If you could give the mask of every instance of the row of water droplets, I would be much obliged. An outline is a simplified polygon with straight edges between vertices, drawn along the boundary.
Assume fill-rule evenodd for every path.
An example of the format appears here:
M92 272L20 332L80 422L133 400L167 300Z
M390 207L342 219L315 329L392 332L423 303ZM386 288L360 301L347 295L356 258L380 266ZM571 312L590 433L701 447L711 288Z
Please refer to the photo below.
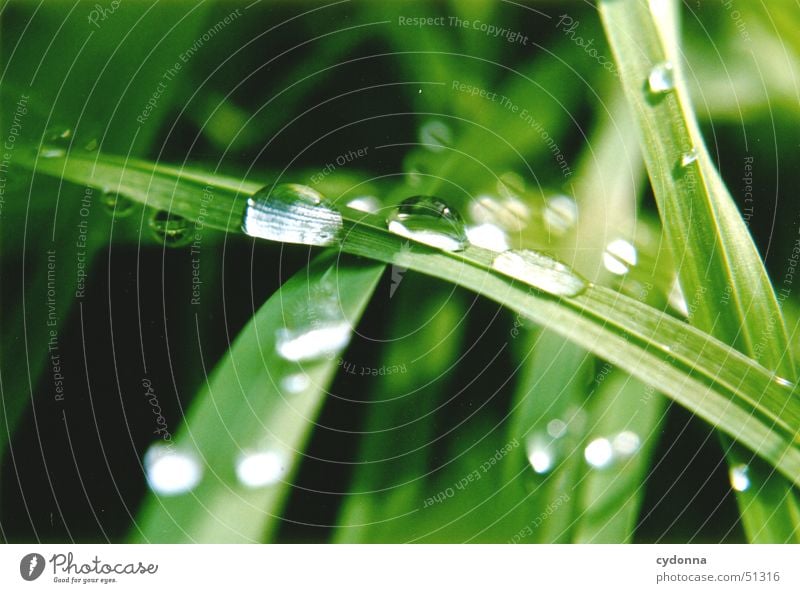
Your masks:
M160 210L153 210L148 219L148 230L155 240L169 247L182 247L188 245L192 238L192 226L188 220L180 216ZM39 156L46 159L61 158L65 157L72 146L80 146L85 152L93 152L99 147L97 139L93 138L81 145L73 135L73 131L69 128L57 126L52 128L45 132L45 142L38 151ZM136 202L110 189L106 189L100 192L99 201L103 209L116 220L127 218L136 210Z

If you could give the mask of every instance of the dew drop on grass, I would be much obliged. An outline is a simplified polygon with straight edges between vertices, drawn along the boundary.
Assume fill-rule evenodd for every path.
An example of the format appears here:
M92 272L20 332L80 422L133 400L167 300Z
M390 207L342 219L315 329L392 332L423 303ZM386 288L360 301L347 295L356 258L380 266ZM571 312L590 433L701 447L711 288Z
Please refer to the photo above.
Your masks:
M688 305L678 279L677 276L673 281L668 296L668 304L677 312L684 317L688 318L689 314Z
M168 496L182 494L190 491L198 485L202 477L202 467L197 456L187 451L178 450L160 443L156 443L149 448L144 457L144 466L148 483L151 489L157 494Z
M50 146L43 146L39 151L39 155L43 158L60 158L66 156L66 151L61 148Z
M447 251L459 251L464 249L469 245L463 221L458 213L441 200L431 196L416 196L406 199L394 208L386 221L389 232L432 247Z
M281 381L281 387L284 392L294 394L299 393L307 389L310 385L310 379L306 373L302 372L298 372L285 376Z
M578 206L574 199L568 196L562 195L557 195L548 199L543 214L543 218L546 226L550 233L556 236L562 236L571 230L575 226L578 216Z
M527 440L526 447L527 458L534 472L538 474L546 474L554 467L556 460L555 453L548 438L541 434L534 434Z
M268 450L262 450L242 453L237 460L235 469L237 478L241 484L249 488L257 488L276 484L284 477L286 470L286 465L283 457L276 452Z
M348 345L352 331L351 325L345 319L331 319L325 320L317 318L307 326L302 326L295 328L280 328L276 333L276 349L279 355L285 359L294 362L298 362L316 360L336 353Z
M779 386L790 389L794 389L797 385L788 379L784 378L785 377L776 376L774 380Z
M355 197L346 203L347 206L352 209L363 212L373 214L377 213L381 208L381 202L376 197L369 195Z
M274 186L270 185L261 189L248 199L242 224L242 231L250 236L281 242L318 246L329 246L339 239L343 226L343 220L340 212L325 202L324 197L315 190L307 186L298 184L281 184Z
M729 473L729 477L732 488L736 491L743 492L749 489L751 483L749 475L749 469L747 465L741 464L730 466Z
M587 463L593 468L600 469L607 467L614 460L614 449L612 443L606 438L598 438L593 440L585 447L584 456Z
M445 123L439 120L432 120L425 123L420 127L418 137L419 142L428 150L435 152L440 152L453 144L453 135L449 126Z
M680 162L681 167L685 168L691 165L696 162L698 158L697 150L693 148L683 154L682 154Z
M673 91L675 86L674 77L674 73L672 64L668 62L663 62L653 67L648 77L648 88L651 94L660 95Z
M615 435L612 441L613 452L623 457L628 457L634 454L639 450L641 443L641 439L637 433L630 431L622 431Z
M192 239L191 225L188 220L180 216L172 214L164 210L158 210L153 213L149 220L149 227L153 236L161 243L168 247L177 248L187 245Z
M105 191L100 196L100 201L105 211L117 219L124 218L130 215L135 209L135 202L132 200L112 191Z
M526 250L511 250L500 254L495 258L492 265L495 270L505 275L523 282L535 288L552 295L570 297L577 296L587 288L587 282L564 264L548 256L537 252Z
M509 249L509 245L508 238L504 230L498 226L490 223L483 223L477 225L466 227L466 234L468 241L473 245L497 252L503 252Z
M637 264L638 257L636 248L630 243L623 239L616 239L608 244L603 256L603 261L604 265L609 272L618 275L623 275L629 272L631 268Z

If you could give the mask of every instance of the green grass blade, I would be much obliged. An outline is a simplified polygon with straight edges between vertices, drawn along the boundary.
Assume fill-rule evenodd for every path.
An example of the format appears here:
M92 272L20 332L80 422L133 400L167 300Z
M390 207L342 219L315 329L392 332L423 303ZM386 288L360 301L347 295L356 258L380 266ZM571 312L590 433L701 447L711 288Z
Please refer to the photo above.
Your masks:
M137 542L252 542L271 538L278 526L281 508L293 474L301 460L304 445L337 367L337 353L320 361L298 365L279 356L275 348L276 330L283 326L287 308L305 303L312 308L321 291L330 291L332 286L344 317L354 326L360 317L385 267L328 254L321 256L283 285L257 312L235 341L194 402L176 439L176 446L197 453L205 470L204 478L192 492L176 496L148 495L131 538ZM265 448L284 460L284 474L279 482L259 487L246 486L236 478L236 458L246 450ZM281 380L297 372L305 372L309 379L308 386L299 393L286 393Z

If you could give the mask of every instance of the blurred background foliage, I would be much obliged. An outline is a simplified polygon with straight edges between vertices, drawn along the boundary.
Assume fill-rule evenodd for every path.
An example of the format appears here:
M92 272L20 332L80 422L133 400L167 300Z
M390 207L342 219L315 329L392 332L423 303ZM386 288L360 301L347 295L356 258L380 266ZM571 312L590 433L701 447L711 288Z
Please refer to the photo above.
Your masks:
M10 2L0 12L2 131L19 133L8 147L0 215L2 279L0 537L7 541L54 541L629 542L744 542L745 534L722 449L710 426L609 364L505 311L499 305L413 272L335 261L357 289L345 305L358 323L354 339L334 364L309 371L313 386L292 415L241 405L239 386L280 398L278 362L259 356L258 329L279 324L284 306L323 279L327 264L305 247L273 244L207 230L198 247L169 248L151 233L149 209L86 188L14 167L16 160L44 142L202 169L262 184L276 180L309 183L336 201L371 195L388 205L414 194L439 195L474 225L490 219L504 230L510 245L548 250L595 282L607 284L676 316L681 314L673 291L674 265L662 237L634 126L614 73L600 65L596 56L612 57L595 7L589 2L400 1L396 2L124 2ZM786 265L797 239L798 202L786 197L797 183L799 9L791 2L686 3L682 7L682 58L706 142L757 243L776 287L790 287ZM169 431L198 446L206 470L198 491L158 497L148 486L142 461L155 440L153 405L145 384L152 386ZM272 436L292 433L278 482L254 490L235 483L235 450L264 427ZM616 274L605 249L616 238L636 247L637 265ZM614 442L622 453L609 468L592 467L590 444ZM521 33L525 42L451 24L453 17ZM395 374L348 374L343 360L363 369L404 368ZM53 396L55 354L65 382L63 401ZM193 262L201 269L200 304L193 304ZM792 329L798 313L794 294L782 304ZM400 25L410 17L439 19L427 27ZM78 260L86 258L85 290L79 296ZM83 220L87 230L85 247L78 244Z

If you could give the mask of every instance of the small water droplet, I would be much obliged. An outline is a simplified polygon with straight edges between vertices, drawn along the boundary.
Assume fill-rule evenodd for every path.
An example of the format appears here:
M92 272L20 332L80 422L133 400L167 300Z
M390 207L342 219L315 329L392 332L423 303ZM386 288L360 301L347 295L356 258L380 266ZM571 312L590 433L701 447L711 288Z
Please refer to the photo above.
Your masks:
M618 275L623 275L629 272L631 267L635 266L638 260L636 248L632 244L625 240L621 239L616 239L607 245L603 258L604 265L609 272Z
M136 205L134 201L118 194L112 191L105 191L100 196L100 201L106 211L115 218L120 219L128 216L134 211Z
M281 387L285 392L294 394L299 393L307 389L310 385L311 381L307 374L303 372L299 372L288 375L281 380Z
M591 441L586 447L584 451L584 455L585 459L589 465L597 469L601 469L606 467L613 461L614 455L614 450L611 442L605 438L599 438Z
M680 166L685 168L696 162L698 158L698 152L693 148L681 155Z
M387 219L387 227L389 231L395 234L426 245L447 251L459 251L467 247L468 243L463 222L459 214L440 199L430 196L417 196L406 199L395 208Z
M650 92L656 95L661 95L673 91L675 86L674 77L674 73L672 64L668 62L663 62L653 67L648 77L648 87Z
M572 229L576 224L578 216L578 206L574 199L568 196L562 195L558 195L548 199L543 214L543 219L548 230L555 236L562 236Z
M173 446L168 446L161 443L156 443L149 448L144 457L144 466L148 483L151 489L157 494L168 496L182 494L190 491L198 485L202 477L202 469L199 459L192 453L175 449Z
M556 459L555 454L547 438L540 434L535 434L526 441L526 451L529 462L534 471L538 474L544 474L550 471L554 467Z
M612 444L614 452L624 457L630 456L637 452L641 444L641 439L637 433L630 431L622 431L613 438Z
M61 148L50 146L43 146L39 151L39 155L43 158L60 158L66 156L66 151Z
M248 200L242 224L242 231L251 236L280 242L319 246L331 245L337 241L343 228L342 216L337 210L325 203L322 195L310 187L298 184L281 184L274 186L267 186L258 191Z
M93 138L93 139L89 140L84 146L84 150L91 152L95 151L98 148L99 144L98 140Z
M72 137L72 131L70 128L62 126L57 126L50 128L44 133L48 141L59 144L67 144Z
M500 254L493 260L493 267L496 271L521 281L533 287L552 295L570 297L576 296L584 291L587 285L585 281L567 266L558 261L543 254L527 250L511 250Z
M276 334L276 349L279 355L285 359L294 362L316 360L336 353L348 345L352 331L351 325L345 320L327 320L315 319L315 323L307 327L289 328L280 328Z
M747 465L741 464L730 466L729 473L730 482L732 487L735 491L743 492L749 489L751 482L749 475L749 469Z
M453 135L449 126L440 120L431 120L421 126L418 135L419 142L427 149L433 152L441 152L447 147L451 146L453 142Z
M786 388L793 389L796 387L795 383L783 377L775 376L774 381L779 385Z
M152 235L161 243L168 247L177 248L187 245L192 239L191 227L189 221L181 216L175 215L163 210L158 210L152 214L149 221L149 225Z
M284 477L286 470L286 465L282 456L274 451L264 450L243 453L236 461L236 475L241 484L250 488L257 488L276 484Z
M688 306L678 278L676 277L672 283L668 297L668 304L677 312L684 317L688 317L689 313Z
M347 202L347 207L363 212L373 214L377 213L381 208L381 202L374 196L367 195L365 196L359 196L354 198Z
M547 425L547 431L550 436L556 439L563 437L567 431L567 424L560 419L556 418L549 421Z
M483 223L478 225L472 226L466 228L466 235L470 243L476 246L496 252L503 252L509 249L508 237L503 229L491 223Z

